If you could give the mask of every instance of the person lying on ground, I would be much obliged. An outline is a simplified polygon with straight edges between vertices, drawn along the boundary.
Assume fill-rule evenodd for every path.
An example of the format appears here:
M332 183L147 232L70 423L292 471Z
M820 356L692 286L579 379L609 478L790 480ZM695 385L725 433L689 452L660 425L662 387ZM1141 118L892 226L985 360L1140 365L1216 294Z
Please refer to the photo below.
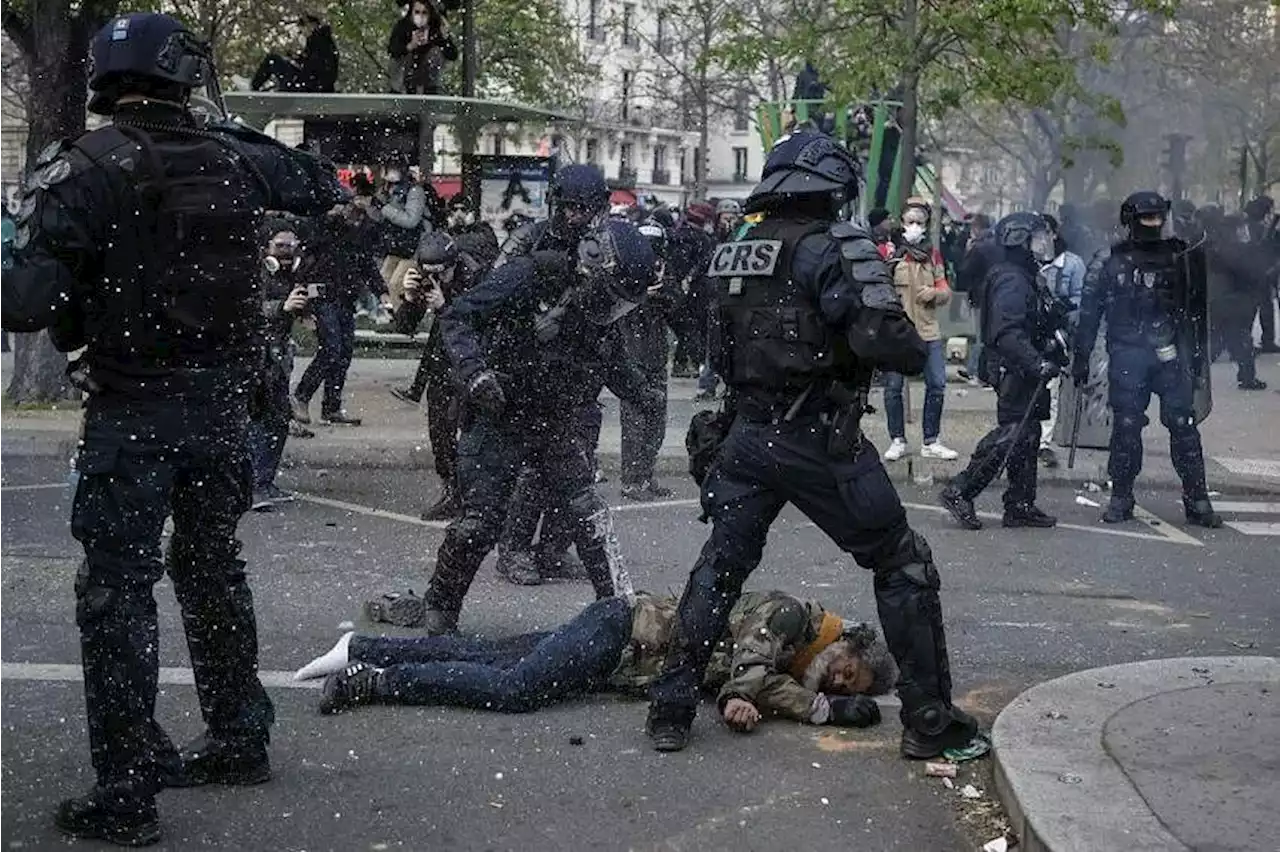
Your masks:
M398 638L345 634L333 649L304 666L294 677L299 680L327 676L318 710L327 715L365 704L442 705L509 713L530 712L582 694L612 691L641 695L659 673L677 627L675 597L639 593L634 604L621 597L596 601L558 630L491 639L450 636ZM727 725L740 732L752 731L764 717L775 716L811 724L870 726L881 721L878 706L871 696L886 693L896 681L897 667L872 626L845 621L816 602L803 602L778 590L745 594L731 612L728 631L708 668L704 687L718 691L717 704Z

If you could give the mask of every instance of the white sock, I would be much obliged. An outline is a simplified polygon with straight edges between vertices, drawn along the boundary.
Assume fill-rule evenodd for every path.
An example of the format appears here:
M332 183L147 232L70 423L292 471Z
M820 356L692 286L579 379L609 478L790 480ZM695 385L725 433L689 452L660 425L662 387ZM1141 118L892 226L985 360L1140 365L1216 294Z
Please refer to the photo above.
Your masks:
M349 662L349 645L355 631L349 631L342 636L331 650L309 662L296 672L294 676L294 681L300 681L327 676L342 671Z

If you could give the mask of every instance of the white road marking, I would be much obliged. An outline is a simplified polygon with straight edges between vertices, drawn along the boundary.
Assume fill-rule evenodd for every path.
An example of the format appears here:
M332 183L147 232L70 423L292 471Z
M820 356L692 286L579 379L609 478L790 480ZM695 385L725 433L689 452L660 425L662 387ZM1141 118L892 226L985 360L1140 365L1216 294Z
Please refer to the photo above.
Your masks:
M1098 534L1147 540L1173 542L1201 547L1203 543L1192 537L1176 530L1172 534L1166 535L1162 533L1161 527L1153 527L1154 534L1107 527L1059 522L1054 529L1074 530ZM940 506L926 504L904 503L904 507L915 510L947 513L946 509ZM1002 513L980 511L976 514L981 518L991 520L1002 520Z
M77 664L28 663L5 662L0 665L0 676L3 680L63 682L80 682L83 678L83 668ZM290 671L259 671L259 678L265 687L296 689L319 689L323 683L323 678L301 682L292 680L294 673ZM161 667L159 674L159 683L171 685L190 685L195 684L191 668Z
M1146 525L1155 532L1169 540L1184 544L1202 547L1202 542L1173 525L1159 518L1139 505L1135 505L1133 511L1135 518Z
M1213 457L1213 460L1233 474L1257 476L1268 478L1280 479L1280 459L1256 459L1225 457Z
M611 506L610 510L615 513L656 508L697 506L701 504L700 498L691 498L687 499L676 499L648 502L631 502L616 506Z
M1216 510L1221 513L1266 514L1280 514L1280 502L1256 502L1234 501L1220 501L1214 500L1213 505Z
M1225 525L1243 534L1251 536L1280 536L1280 522L1226 521Z
M61 482L59 483L49 483L22 485L8 485L0 486L0 491L30 491L41 490L64 489L69 488L68 482Z
M373 508L354 503L311 495L298 492L296 496L298 500L347 511L358 514L385 519L398 521L424 527L436 529L444 529L449 525L449 521L434 521L424 520L419 517Z

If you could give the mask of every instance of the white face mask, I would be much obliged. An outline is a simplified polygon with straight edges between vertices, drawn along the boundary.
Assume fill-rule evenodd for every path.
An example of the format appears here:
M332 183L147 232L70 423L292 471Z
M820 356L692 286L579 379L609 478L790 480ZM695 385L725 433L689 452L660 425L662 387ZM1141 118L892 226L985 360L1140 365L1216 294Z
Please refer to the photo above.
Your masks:
M429 20L427 14L415 14L413 17L414 26L418 28L423 28L427 26Z
M402 179L402 175L397 172L388 172L385 176L386 182L390 184L398 184Z
M924 226L919 224L910 224L904 227L904 239L909 243L915 244L921 242L925 236L926 230Z

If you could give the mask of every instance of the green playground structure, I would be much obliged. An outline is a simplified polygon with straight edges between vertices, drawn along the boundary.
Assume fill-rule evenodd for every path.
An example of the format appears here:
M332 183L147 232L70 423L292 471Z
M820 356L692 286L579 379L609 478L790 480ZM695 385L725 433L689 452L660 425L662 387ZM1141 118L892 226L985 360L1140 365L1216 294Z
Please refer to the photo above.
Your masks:
M833 110L823 100L790 100L759 103L756 113L757 125L763 147L767 151L795 124L810 122L827 130L835 140L854 151L864 164L868 190L861 193L858 212L865 217L879 195L884 205L896 218L898 214L901 183L901 164L897 156L896 130L892 146L886 151L886 141L891 112L901 105L899 101L885 100L868 101L865 105L852 105ZM940 182L932 167L918 159L913 192L931 199L940 197L944 209L954 218L959 219L966 215L963 206ZM887 185L882 187L880 177L884 156L893 156L892 172ZM864 106L871 109L869 136L865 123L860 124L854 118L864 111Z

